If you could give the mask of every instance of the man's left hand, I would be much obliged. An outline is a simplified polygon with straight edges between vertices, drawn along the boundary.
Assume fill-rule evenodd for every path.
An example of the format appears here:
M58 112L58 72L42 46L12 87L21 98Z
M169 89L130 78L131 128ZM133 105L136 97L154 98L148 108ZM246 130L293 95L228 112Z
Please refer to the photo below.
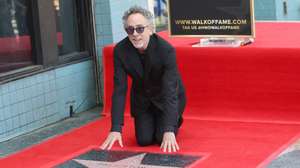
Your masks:
M163 135L163 139L161 145L161 147L160 147L163 151L164 152L168 151L169 152L175 152L179 150L179 147L176 140L175 134L172 132L165 132Z

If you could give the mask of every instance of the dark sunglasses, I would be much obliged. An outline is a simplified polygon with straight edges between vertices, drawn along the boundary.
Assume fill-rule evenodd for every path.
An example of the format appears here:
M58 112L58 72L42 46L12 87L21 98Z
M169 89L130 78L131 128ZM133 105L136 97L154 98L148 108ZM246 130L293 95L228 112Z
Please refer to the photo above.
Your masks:
M135 31L139 34L142 34L143 33L145 29L148 25L144 26L137 26L135 29L133 26L129 26L125 28L125 32L126 31L128 35L130 35L134 34L134 30Z

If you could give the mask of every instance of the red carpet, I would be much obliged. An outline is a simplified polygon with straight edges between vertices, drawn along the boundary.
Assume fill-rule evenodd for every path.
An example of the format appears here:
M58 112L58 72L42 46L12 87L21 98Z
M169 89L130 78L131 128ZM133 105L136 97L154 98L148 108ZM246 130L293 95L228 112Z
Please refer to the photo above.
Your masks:
M269 156L296 136L300 129L300 126L290 125L232 122L207 121L191 120L185 122L178 136L180 148L180 153L186 154L206 156L206 158L195 165L195 167L228 168L251 168L255 167L265 160ZM103 139L109 129L109 118L104 118L64 135L47 141L41 144L25 150L0 161L2 167L28 167L32 168L45 167L51 167L86 151L91 147L98 146ZM122 149L117 147L113 150L120 150L156 152L160 152L159 146L142 147L138 147L135 142L132 121L128 122L129 118L127 116L126 122L131 124L126 124L124 132L124 144L126 147Z
M166 33L160 34L176 46L178 66L187 90L188 103L184 116L185 120L183 126L178 135L179 144L181 149L179 153L201 155L206 158L196 163L193 167L214 168L249 168L266 166L273 156L294 140L299 137L300 129L300 106L298 102L300 98L300 45L299 23L258 23L256 27L257 37L253 44L239 48L194 48L187 46L199 40L190 38L183 39L175 38L168 38ZM106 136L110 126L109 112L111 106L110 101L112 89L112 45L104 48L104 69L105 101L104 112L107 116L102 119L33 147L1 160L0 165L4 167L51 167L100 144ZM130 118L126 117L124 132L124 141L126 147L122 149L115 146L114 150L122 150L156 152L160 152L159 146L138 147L135 142L132 122Z

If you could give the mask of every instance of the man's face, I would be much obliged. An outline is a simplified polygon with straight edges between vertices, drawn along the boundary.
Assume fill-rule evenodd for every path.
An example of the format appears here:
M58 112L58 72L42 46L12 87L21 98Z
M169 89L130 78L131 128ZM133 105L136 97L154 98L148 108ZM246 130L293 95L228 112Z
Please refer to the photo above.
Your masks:
M139 50L144 50L147 48L149 41L150 37L153 33L151 25L149 25L149 23L146 18L142 15L138 13L134 14L132 14L128 17L127 21L127 25L125 29L126 29L129 39L133 45L133 46Z

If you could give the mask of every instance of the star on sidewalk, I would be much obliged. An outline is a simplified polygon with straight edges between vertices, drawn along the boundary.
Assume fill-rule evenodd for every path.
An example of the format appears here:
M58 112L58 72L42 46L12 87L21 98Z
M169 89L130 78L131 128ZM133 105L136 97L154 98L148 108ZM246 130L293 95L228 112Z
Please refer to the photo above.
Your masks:
M146 153L141 154L137 155L128 158L113 162L99 161L90 160L76 159L72 159L75 161L89 168L97 168L101 167L110 168L180 168L178 167L162 166L148 165L142 164L142 161Z

